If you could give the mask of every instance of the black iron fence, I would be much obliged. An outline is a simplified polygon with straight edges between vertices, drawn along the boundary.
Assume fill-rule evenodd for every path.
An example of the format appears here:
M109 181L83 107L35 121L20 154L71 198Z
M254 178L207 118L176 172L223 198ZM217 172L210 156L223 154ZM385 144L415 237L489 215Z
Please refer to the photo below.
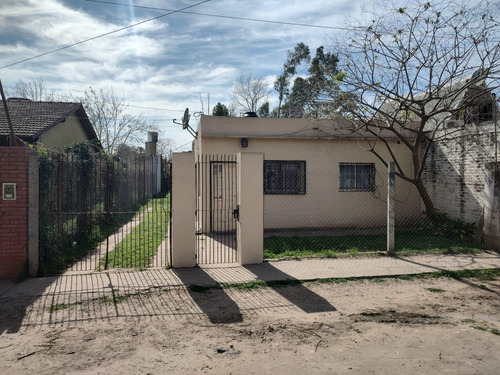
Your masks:
M201 155L196 162L196 193L197 197L196 210L196 255L198 264L225 263L237 262L237 235L236 231L237 217L237 192L238 184L236 155Z
M40 159L40 274L49 274L67 269L88 271L122 267L146 268L152 266L167 266L169 262L168 226L170 221L170 177L169 166L160 156L131 155L125 156L110 156L103 153L94 153L86 144L69 149L65 152L41 152Z

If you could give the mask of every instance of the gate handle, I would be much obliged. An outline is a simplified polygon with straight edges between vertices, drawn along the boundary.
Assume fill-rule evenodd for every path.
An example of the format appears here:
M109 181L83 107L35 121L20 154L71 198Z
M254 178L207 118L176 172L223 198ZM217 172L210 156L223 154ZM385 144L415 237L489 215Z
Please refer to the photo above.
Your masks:
M237 205L235 209L233 211L233 218L239 221L239 205Z

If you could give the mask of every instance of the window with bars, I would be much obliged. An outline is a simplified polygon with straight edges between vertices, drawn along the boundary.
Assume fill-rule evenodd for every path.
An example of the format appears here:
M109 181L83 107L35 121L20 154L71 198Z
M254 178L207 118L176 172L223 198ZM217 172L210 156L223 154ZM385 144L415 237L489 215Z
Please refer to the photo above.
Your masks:
M375 165L372 163L339 163L339 191L373 191L375 186L374 182L375 178Z
M305 161L290 161L268 160L264 162L264 194L280 194L284 195L301 194L306 194L306 182Z

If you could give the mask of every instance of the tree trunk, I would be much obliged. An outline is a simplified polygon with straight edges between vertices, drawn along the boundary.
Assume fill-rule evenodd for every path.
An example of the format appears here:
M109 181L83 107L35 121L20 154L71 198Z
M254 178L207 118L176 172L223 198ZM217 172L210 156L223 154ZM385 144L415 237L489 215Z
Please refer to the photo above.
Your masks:
M413 182L417 189L425 206L426 210L426 213L430 216L432 216L436 211L436 210L433 203L431 198L428 193L426 188L421 178L419 178L414 180L414 182Z

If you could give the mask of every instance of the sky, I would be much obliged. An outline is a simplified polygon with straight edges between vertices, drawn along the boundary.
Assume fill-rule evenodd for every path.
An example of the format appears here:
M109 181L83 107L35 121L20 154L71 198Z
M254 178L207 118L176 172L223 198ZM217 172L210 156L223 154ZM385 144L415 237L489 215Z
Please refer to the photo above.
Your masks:
M0 79L7 90L21 79L26 82L41 77L49 89L61 94L81 96L87 88L112 90L130 105L127 111L133 115L142 112L159 127L163 136L175 140L178 151L191 149L192 136L179 125L173 124L173 119L180 120L186 107L191 113L202 112L209 114L216 103L231 104L230 96L234 82L241 74L264 78L270 85L281 72L288 50L292 50L297 43L304 42L314 51L321 45L328 47L333 36L338 37L343 32L336 28L344 26L351 20L361 18L364 0L210 0L111 0L102 2L95 0L0 0ZM158 18L124 30L23 62L35 56L119 29L154 17ZM272 109L276 102L276 96L273 92L269 98ZM196 128L196 118L192 116L190 124ZM297 24L319 26L323 27L305 27ZM186 12L171 12L182 9ZM161 8L166 10L140 8Z

